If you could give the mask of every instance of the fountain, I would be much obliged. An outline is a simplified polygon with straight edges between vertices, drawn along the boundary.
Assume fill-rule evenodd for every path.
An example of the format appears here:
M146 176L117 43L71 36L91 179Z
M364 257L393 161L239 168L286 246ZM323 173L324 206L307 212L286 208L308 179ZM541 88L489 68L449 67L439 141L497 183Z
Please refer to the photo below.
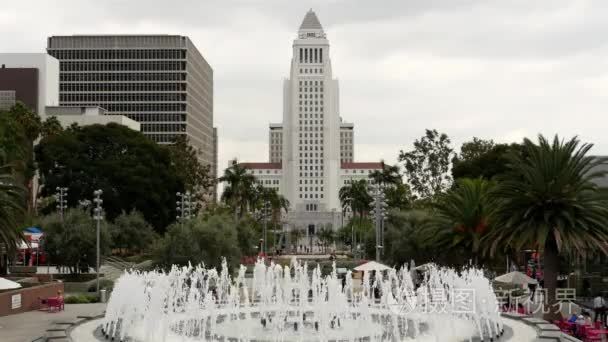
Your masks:
M430 267L422 279L417 279L414 272L406 267L372 275L366 272L360 286L347 274L344 283L338 277L334 268L330 275L322 276L319 268L309 271L306 263L302 264L294 259L288 267L272 263L268 266L260 259L255 265L252 279L245 277L246 268L242 265L235 279L230 276L227 265L223 263L220 272L200 266L174 267L168 272L127 272L117 281L101 325L101 330L106 339L125 341L200 341L204 340L293 341L378 341L382 340L451 341L493 341L500 337L504 331L498 308L498 302L489 282L478 269L471 268L459 272L448 268Z

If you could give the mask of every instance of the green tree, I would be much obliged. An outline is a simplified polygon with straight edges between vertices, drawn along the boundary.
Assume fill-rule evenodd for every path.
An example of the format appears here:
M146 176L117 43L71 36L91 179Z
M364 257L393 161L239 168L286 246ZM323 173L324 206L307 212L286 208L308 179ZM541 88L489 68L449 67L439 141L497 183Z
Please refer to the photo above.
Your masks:
M354 216L359 215L359 222L361 223L364 217L370 209L370 204L373 199L368 190L368 185L366 180L360 179L352 182L342 187L339 192L339 198L342 204L343 212L348 208L352 211Z
M219 178L219 181L226 183L221 197L224 202L230 206L237 217L242 217L248 210L247 204L251 202L254 192L255 177L250 173L248 169L235 161L233 165L226 169L223 176Z
M426 231L429 242L438 248L446 250L462 249L465 254L470 255L477 265L480 255L481 240L491 228L491 218L493 207L490 201L490 197L493 183L482 179L459 179L453 188L439 198L434 205L433 217L430 221L430 226Z
M317 234L318 239L321 241L325 254L327 251L327 247L333 244L335 238L335 234L330 224L321 228Z
M54 116L50 116L45 119L42 123L41 128L41 134L43 138L60 134L64 131L58 119Z
M118 249L120 253L126 252L135 253L145 251L152 247L158 237L151 225L146 222L145 219L141 213L134 210L127 214L123 212L121 215L119 215L109 227L109 231L112 242L112 248Z
M10 167L6 166L0 166L0 260L0 274L6 274L8 264L7 259L9 254L4 252L14 252L23 239L20 229L24 218L26 201L25 197L26 193L22 185L16 180Z
M419 210L397 211L393 210L389 214L385 224L384 235L384 240L383 259L385 263L397 266L401 266L408 263L412 260L419 264L438 259L444 251L433 248L426 238L423 234L425 228L427 227L432 216L427 211Z
M384 193L386 197L386 203L389 208L398 209L404 210L410 208L412 204L412 194L410 189L408 185L403 183L399 183L389 187L384 188Z
M156 260L161 266L169 267L174 264L181 265L204 263L207 267L219 267L224 256L232 267L236 267L239 263L242 253L239 249L238 225L236 220L228 215L216 215L206 217L200 216L181 223L176 223L170 226L158 245L156 252Z
M67 267L71 273L78 273L91 267L95 268L96 264L96 223L88 213L79 209L69 209L64 213L64 217L63 221L57 213L42 217L41 227L44 232L43 248L50 258L50 262L54 263L61 267ZM107 224L102 220L100 232L100 248L102 256L108 254L110 245L110 237L107 231Z
M489 180L493 179L507 170L509 161L508 156L511 153L523 153L522 148L520 144L495 144L489 150L479 147L474 154L472 151L461 153L461 155L453 159L452 173L453 179L466 178L483 178Z
M604 158L595 158L588 155L591 144L581 144L577 137L563 142L556 135L552 142L540 135L537 144L526 138L523 144L524 154L510 153L508 171L500 177L494 194L497 205L495 219L496 225L486 238L488 249L492 253L498 248L512 248L519 250L524 247L536 247L542 250L544 263L544 283L548 293L548 303L552 306L556 301L557 276L560 269L560 255L586 252L599 249L605 252L608 241L608 200L605 189L598 187L594 181L606 176L606 171L596 171L608 165L608 160ZM546 318L555 317L556 312L552 311Z
M402 178L400 173L400 169L398 165L386 165L383 160L381 163L382 167L381 170L376 170L372 171L369 175L374 184L378 184L379 186L383 187L387 185L394 185L402 183Z
M455 155L453 160L470 160L478 158L482 156L492 150L496 145L493 140L486 140L475 137L472 139L474 140L463 143L460 150L460 153Z
M175 217L176 192L183 191L184 185L172 164L167 149L153 142L140 133L121 125L111 123L107 125L93 125L81 127L71 127L60 134L43 138L36 149L36 156L43 185L42 196L51 196L57 186L69 186L67 199L69 207L77 207L78 200L91 199L94 190L99 189L103 190L103 207L110 222L124 211L138 210L157 232L162 232L169 223L174 221Z
M401 150L399 156L399 161L404 163L405 175L409 184L416 195L421 198L427 199L446 190L450 186L451 178L448 172L450 167L450 162L453 150L450 146L451 141L447 135L434 130L427 129L425 135L414 142L414 146L413 150L406 152Z
M173 144L167 146L173 168L175 169L178 177L185 187L185 189L190 190L193 195L193 202L197 203L197 211L203 203L209 203L216 196L213 194L215 182L209 165L203 165L198 158L198 153L196 149L188 143L186 135L178 135Z

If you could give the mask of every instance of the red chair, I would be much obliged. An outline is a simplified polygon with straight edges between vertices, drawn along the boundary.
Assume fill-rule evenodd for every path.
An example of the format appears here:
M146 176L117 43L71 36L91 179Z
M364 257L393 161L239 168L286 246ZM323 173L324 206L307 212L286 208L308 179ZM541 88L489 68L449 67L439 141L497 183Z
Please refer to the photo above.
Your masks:
M64 299L61 297L48 297L47 300L48 312L53 312L60 311L64 310Z

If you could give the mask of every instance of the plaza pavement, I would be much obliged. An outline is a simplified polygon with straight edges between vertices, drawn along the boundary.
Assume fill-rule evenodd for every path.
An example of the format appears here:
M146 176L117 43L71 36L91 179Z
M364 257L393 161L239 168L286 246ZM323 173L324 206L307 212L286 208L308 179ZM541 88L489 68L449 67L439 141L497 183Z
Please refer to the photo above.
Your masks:
M93 317L102 315L105 310L106 303L94 303L90 304L66 304L64 311L53 313L49 313L45 311L33 311L12 315L0 317L0 341L5 342L19 342L44 341L44 337L56 337L55 341L67 341L69 340L59 338L66 335L64 330L70 327L69 323L73 323L80 320L80 317Z

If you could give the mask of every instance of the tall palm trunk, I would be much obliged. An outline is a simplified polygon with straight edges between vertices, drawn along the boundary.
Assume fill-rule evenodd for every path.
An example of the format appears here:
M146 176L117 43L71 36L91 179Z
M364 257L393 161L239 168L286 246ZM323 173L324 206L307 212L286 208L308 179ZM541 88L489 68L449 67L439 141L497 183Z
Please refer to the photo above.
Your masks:
M548 307L549 312L544 314L544 318L550 322L556 319L561 319L561 313L557 311L558 306L556 296L557 282L557 278L559 270L559 265L560 263L557 245L554 235L550 233L545 244L544 252L544 285L547 291L547 298L545 302Z

